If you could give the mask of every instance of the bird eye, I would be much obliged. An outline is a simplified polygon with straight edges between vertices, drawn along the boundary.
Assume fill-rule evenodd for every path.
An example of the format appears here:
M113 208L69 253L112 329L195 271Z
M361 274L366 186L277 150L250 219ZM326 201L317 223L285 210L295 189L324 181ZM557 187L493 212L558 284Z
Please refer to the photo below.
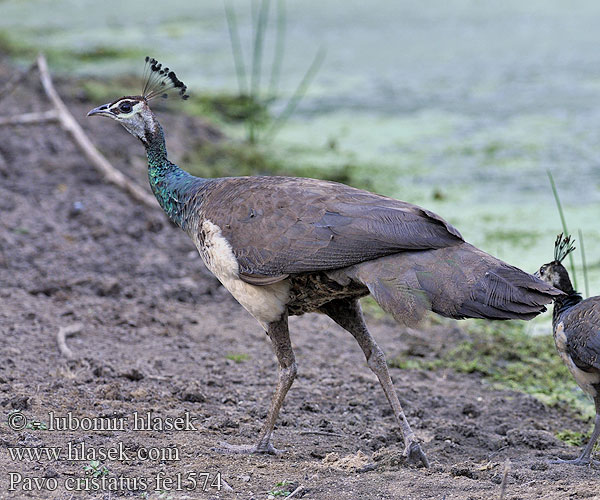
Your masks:
M119 110L122 112L127 113L131 111L132 109L131 103L127 101L125 101L119 104Z

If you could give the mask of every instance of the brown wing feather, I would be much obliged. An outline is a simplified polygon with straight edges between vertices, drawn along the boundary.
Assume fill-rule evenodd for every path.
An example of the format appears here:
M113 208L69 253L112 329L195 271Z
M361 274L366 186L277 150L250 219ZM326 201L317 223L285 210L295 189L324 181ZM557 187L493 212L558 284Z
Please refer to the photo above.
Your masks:
M564 325L564 330L567 337L567 348L574 362L581 368L585 370L591 367L600 370L600 296L596 296L587 299L574 306L565 313L561 318Z
M288 274L341 268L406 250L419 250L451 246L463 242L460 233L452 226L435 214L414 205L336 183L311 179L278 177L224 178L215 184L203 202L203 210L206 218L219 226L230 244L239 263L243 279L251 281L251 276L281 278Z

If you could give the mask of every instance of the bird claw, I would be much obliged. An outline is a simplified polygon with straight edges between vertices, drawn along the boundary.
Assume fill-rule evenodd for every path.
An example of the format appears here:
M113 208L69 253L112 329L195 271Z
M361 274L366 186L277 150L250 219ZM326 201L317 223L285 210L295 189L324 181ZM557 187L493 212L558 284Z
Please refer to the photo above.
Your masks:
M573 459L567 459L555 458L548 461L551 464L566 464L578 466L587 466L591 465L598 466L600 465L600 461L592 459L589 457L584 457L580 456L580 457Z
M407 460L407 463L411 465L422 466L429 469L430 465L429 462L425 454L422 450L420 444L416 441L409 441L405 449L404 454Z
M211 449L214 451L226 454L262 454L279 455L284 453L284 451L276 449L269 441L265 444L260 443L257 445L234 445L224 442L220 442L218 446Z

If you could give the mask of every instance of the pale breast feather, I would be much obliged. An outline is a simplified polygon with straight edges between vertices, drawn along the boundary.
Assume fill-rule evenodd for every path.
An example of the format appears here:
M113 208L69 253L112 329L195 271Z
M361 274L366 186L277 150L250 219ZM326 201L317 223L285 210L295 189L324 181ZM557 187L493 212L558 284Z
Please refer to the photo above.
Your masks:
M289 298L289 282L285 280L262 286L256 286L245 282L239 278L239 265L228 241L223 235L220 227L208 220L199 221L198 230L194 232L193 240L206 266L243 307L256 318L259 323L266 329L269 322L278 320L285 311Z

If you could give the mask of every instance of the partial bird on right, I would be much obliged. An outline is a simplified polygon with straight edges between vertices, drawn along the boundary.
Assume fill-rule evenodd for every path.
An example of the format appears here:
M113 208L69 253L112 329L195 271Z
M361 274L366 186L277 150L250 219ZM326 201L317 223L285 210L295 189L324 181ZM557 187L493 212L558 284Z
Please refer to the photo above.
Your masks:
M565 237L561 234L556 238L553 261L542 266L536 275L566 294L554 298L553 319L553 334L558 353L582 390L594 399L596 413L594 429L591 438L578 458L570 460L557 459L554 463L568 463L576 465L587 465L591 462L599 463L591 459L591 453L600 433L600 295L584 299L573 287L567 271L562 262L575 248L570 236Z

